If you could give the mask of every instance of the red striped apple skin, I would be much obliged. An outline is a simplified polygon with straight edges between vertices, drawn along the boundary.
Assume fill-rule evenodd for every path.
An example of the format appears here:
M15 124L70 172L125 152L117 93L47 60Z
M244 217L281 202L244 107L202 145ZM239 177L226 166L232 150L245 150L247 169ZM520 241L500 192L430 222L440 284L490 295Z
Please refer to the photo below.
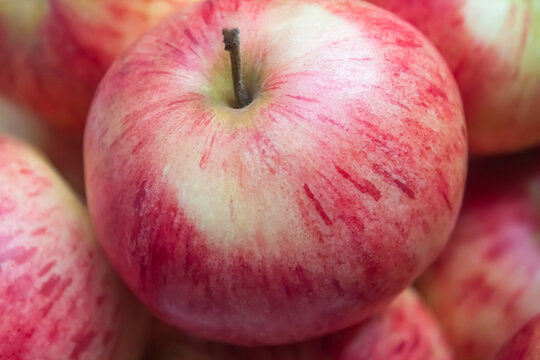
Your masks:
M179 332L158 323L154 326L144 360L312 360L452 360L454 357L438 323L414 290L406 289L381 313L348 329L306 342L281 346L265 347L244 347L206 341Z
M513 336L505 345L496 357L495 360L535 360L540 359L540 315L538 315L530 321Z
M467 194L455 229L446 248L432 266L419 280L419 288L442 325L459 359L468 360L492 359L503 345L515 332L540 311L540 247L538 235L540 231L540 153L536 151L517 156L509 156L489 161L471 163Z
M36 0L28 1L8 0L0 2L0 93L32 111L67 136L80 142L90 103L97 85L117 55L128 47L141 35L165 16L184 7L188 3L196 0Z
M161 320L200 336L240 344L279 344L308 339L350 326L377 312L416 278L441 251L454 224L461 203L466 167L466 134L461 103L454 80L438 53L415 29L388 13L358 1L209 1L158 26L115 63L100 86L91 111L85 135L85 170L89 207L97 234L112 264L130 288ZM240 28L246 85L256 99L244 109L231 108L232 89L229 56L223 49L221 28L234 26Z
M136 359L142 352L148 317L117 278L107 263L98 243L93 239L87 213L79 201L42 157L27 145L4 136L0 136L0 315L0 359L35 360L56 360L60 359L81 360L121 360Z
M518 151L540 145L540 122L537 117L540 112L540 39L540 5L539 1L501 0L493 2L481 0L368 0L373 3L397 14L421 30L437 47L449 65L456 78L463 98L469 137L470 152L477 155L501 154Z

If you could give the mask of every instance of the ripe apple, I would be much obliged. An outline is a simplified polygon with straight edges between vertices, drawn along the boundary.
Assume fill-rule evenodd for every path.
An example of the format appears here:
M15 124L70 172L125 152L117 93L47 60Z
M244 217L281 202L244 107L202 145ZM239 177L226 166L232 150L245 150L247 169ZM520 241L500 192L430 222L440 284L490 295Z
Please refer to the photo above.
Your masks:
M85 173L89 207L97 235L115 269L138 297L163 321L203 337L240 344L279 344L308 339L348 327L376 313L426 269L445 244L460 209L466 169L466 133L458 90L444 61L419 32L390 13L360 1L270 0L253 2L221 0L202 3L158 26L121 57L106 75L94 99L85 135ZM251 103L239 109L232 81L231 56ZM243 40L239 48L234 39L231 27L238 27ZM223 28L228 51L223 49Z
M301 343L274 347L245 347L222 344L194 338L177 332L160 324L154 328L153 336L147 349L145 360L311 360L449 360L454 358L438 324L417 295L413 290L405 290L380 314L348 329L324 337Z
M118 54L132 44L134 40L168 14L194 0L5 0L1 0L0 8L0 93L31 109L41 118L48 120L50 124L80 140L91 99L99 81Z
M471 165L471 174L463 209L451 239L442 254L419 282L419 287L441 322L460 359L491 359L509 337L540 311L540 251L538 235L540 231L540 152L513 157L507 157L487 162L478 162Z
M506 344L494 360L536 360L540 359L540 314L530 321L521 329L517 333L511 340L506 343Z
M32 114L0 96L0 134L5 134L10 136L14 136L31 144L44 153L50 160L55 169L61 174L75 192L82 198L84 198L84 182L82 152L82 148L78 142L71 141L67 138L61 136L54 131L42 121Z
M78 200L39 154L23 143L0 135L0 315L0 359L41 360L75 359L80 360L125 360L138 358L143 350L141 344L146 336L147 316L110 269L98 243L93 239L87 213Z
M377 5L383 7L399 15L423 31L441 52L456 77L463 99L468 129L470 151L474 154L498 154L522 150L540 144L540 122L538 118L540 111L540 1L504 0L491 1L479 0L368 0Z

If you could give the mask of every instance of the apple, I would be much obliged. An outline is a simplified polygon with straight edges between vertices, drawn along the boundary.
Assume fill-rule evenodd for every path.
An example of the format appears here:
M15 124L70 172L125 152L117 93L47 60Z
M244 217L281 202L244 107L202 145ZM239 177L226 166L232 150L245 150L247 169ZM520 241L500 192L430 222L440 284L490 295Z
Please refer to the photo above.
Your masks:
M0 136L0 315L0 359L35 360L75 359L80 360L122 360L134 359L141 355L146 334L148 321L146 313L122 284L108 265L99 245L93 238L87 212L79 201L40 154L23 143L5 136Z
M466 170L466 132L458 89L444 61L419 32L390 13L360 1L277 0L245 1L218 0L202 3L169 19L147 34L112 66L95 95L85 134L85 176L89 207L96 234L114 267L126 284L161 320L199 336L244 345L283 344L320 336L352 325L378 312L423 272L443 248L454 225L461 202ZM244 91L250 103L242 108L237 95Z
M437 322L423 303L414 290L407 289L403 292L380 314L348 329L306 342L296 344L273 347L243 347L207 341L179 333L158 323L148 346L145 360L306 360L448 360L455 359Z
M91 0L5 0L0 2L0 93L32 110L39 116L64 133L80 142L89 106L96 87L109 66L119 53L132 44L139 36L165 16L189 3L198 0Z
M439 49L456 77L463 99L468 130L470 153L478 155L499 154L513 152L540 145L540 122L538 116L540 109L540 5L537 1L507 0L489 1L481 0L370 0L370 2L394 12L420 29Z
M511 340L506 343L495 359L496 360L536 360L540 359L540 315L538 315L530 321L521 329L514 336Z
M471 164L471 174L464 205L452 237L442 254L417 284L441 322L456 352L459 359L492 359L505 342L521 327L540 311L540 250L538 238L540 231L540 151L513 157L505 157L487 162L476 162Z
M62 175L76 193L84 200L84 177L83 172L82 149L79 143L73 142L66 138L59 135L38 118L32 114L0 96L0 134L4 134L16 137L34 146L44 153L50 160L55 169Z

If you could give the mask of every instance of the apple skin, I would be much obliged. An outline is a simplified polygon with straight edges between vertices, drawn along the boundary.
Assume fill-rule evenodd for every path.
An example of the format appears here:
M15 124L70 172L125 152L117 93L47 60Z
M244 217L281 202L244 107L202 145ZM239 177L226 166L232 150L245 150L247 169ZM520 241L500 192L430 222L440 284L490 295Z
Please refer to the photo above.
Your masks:
M536 1L506 0L493 1L477 0L367 0L397 14L417 27L434 43L448 63L455 76L463 98L469 138L469 148L471 153L477 155L501 154L518 151L540 145L540 122L537 117L540 112L540 11L540 4Z
M0 136L0 314L0 359L81 360L121 360L135 359L141 356L149 319L147 314L123 285L110 268L97 242L93 239L87 212L55 172L38 153L23 143L5 136Z
M540 315L538 315L530 321L514 335L512 339L506 343L494 360L536 360L540 359Z
M96 87L108 68L119 53L127 48L143 33L165 16L196 0L35 0L29 1L7 0L0 3L0 93L36 113L41 119L46 120L57 129L80 142L89 107Z
M212 342L199 339L178 332L159 323L154 328L144 360L311 360L450 360L455 359L436 320L423 303L414 290L407 289L391 302L388 308L378 315L352 327L330 335L302 343L272 347L244 347Z
M60 135L38 118L32 114L0 96L0 134L16 137L35 147L44 153L50 160L52 165L62 176L81 199L85 199L84 188L83 159L82 161L82 147L80 143L71 141L67 138Z
M487 162L471 162L469 182L463 208L451 239L441 255L418 283L419 288L441 322L454 348L459 359L492 359L505 342L522 326L540 311L540 249L538 239L540 228L539 204L540 200L540 152L533 152L513 157L505 157Z
M360 1L222 1L205 2L163 23L146 35L116 62L101 83L94 100L85 134L85 175L89 207L94 227L111 263L131 290L162 320L201 337L244 345L276 345L314 338L353 325L380 310L427 268L445 245L460 209L466 170L466 134L460 98L453 77L438 53L419 32L393 15ZM229 55L223 48L221 28L240 27L245 83L256 99L243 110L230 107L233 96Z

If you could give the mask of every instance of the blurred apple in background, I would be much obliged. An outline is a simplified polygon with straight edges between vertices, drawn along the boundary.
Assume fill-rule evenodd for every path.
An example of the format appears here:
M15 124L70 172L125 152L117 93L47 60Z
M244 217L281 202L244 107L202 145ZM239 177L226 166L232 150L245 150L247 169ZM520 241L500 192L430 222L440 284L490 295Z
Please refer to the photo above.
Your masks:
M35 360L82 359L95 360L131 360L140 356L147 328L148 316L112 272L98 244L93 238L86 210L53 170L39 154L23 143L0 135L0 315L0 359Z
M540 144L540 1L504 0L491 1L481 0L368 0L401 16L423 31L441 52L455 75L463 97L469 136L469 146L472 154L498 154L522 150Z
M468 186L463 209L451 239L442 254L419 282L419 287L441 322L460 359L491 359L510 336L540 311L540 244L538 236L540 232L540 151L512 157L506 157L486 162L471 162Z
M517 333L512 339L510 339L497 356L495 360L536 360L540 359L540 314L530 321L521 329Z
M281 344L308 339L348 327L380 310L425 270L445 245L460 208L466 170L466 133L460 97L449 69L435 49L414 28L387 12L361 1L222 1L204 2L158 26L121 57L108 72L94 100L85 135L85 174L89 206L95 230L112 264L127 284L161 320L200 336L240 344ZM233 91L230 55L223 47L222 29L239 27L244 81L251 102L241 109Z
M134 40L165 16L194 0L8 0L0 0L0 87L0 93L30 109L50 124L80 141L90 102L96 87L109 66L119 53L132 44Z
M0 97L0 133L14 136L39 148L46 147L47 141L51 136L51 130L43 123L39 121L36 117L3 97Z
M84 200L84 180L82 154L82 149L80 145L56 133L48 126L33 115L17 106L4 98L0 97L0 134L14 136L27 142L36 147L48 157L54 167L71 186L74 191Z
M155 328L144 360L391 360L450 360L454 358L438 324L417 295L413 290L405 290L390 305L384 312L362 323L340 332L304 343L273 347L251 348L215 343L184 335L160 324Z

